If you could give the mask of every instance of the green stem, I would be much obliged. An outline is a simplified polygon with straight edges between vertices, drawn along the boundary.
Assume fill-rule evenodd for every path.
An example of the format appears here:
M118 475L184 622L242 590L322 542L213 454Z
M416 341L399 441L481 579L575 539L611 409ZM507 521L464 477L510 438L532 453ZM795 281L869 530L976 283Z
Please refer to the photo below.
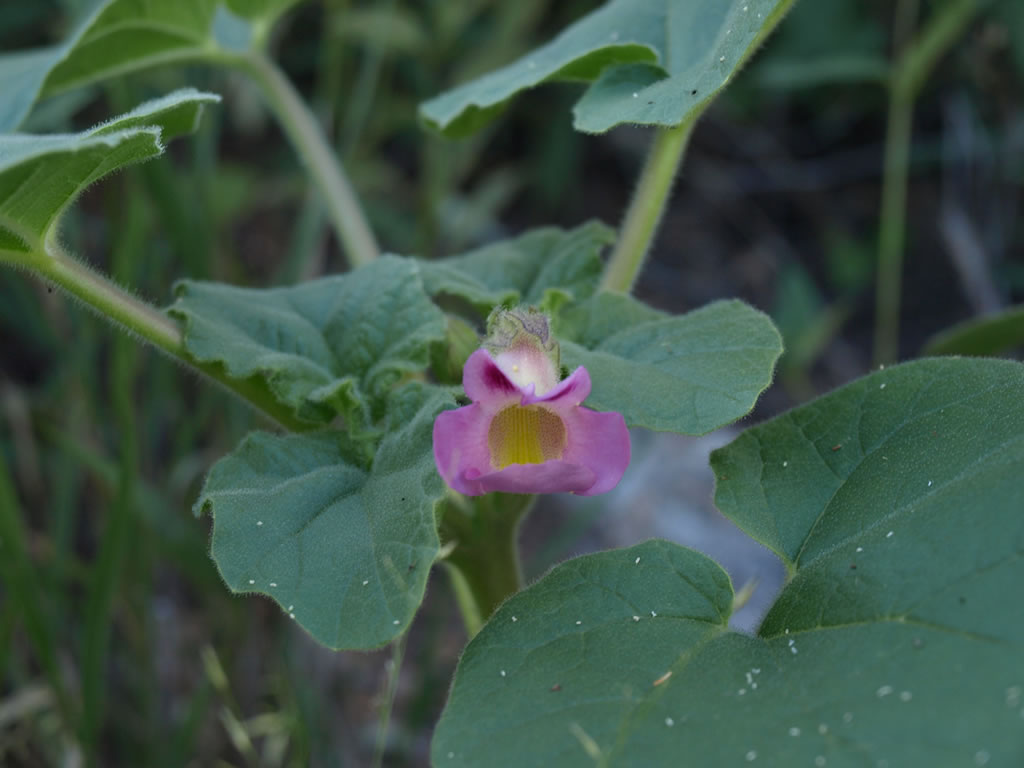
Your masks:
M913 98L901 88L891 87L890 92L882 184L879 238L874 351L876 365L894 362L898 357L902 272L905 235L905 214L912 121Z
M885 145L879 229L874 355L876 365L894 362L899 356L901 289L906 230L906 206L914 103L922 86L940 59L958 38L983 3L972 0L954 0L937 10L916 40L904 48L903 39L909 38L917 0L904 0L897 8L897 58L892 70L889 88L889 107Z
M298 432L309 427L296 418L292 410L277 401L262 381L255 379L238 380L230 377L219 364L198 362L189 355L185 347L182 330L176 322L158 309L128 293L112 281L73 258L53 239L47 243L45 254L37 254L26 266L80 300L87 306L125 330L149 342L162 351L202 372L245 400L264 415L281 426Z
M244 56L225 60L248 73L261 88L267 101L324 197L329 217L353 266L360 266L373 260L379 255L379 248L349 181L311 111L292 85L272 60L262 53L254 52Z
M678 127L658 129L652 143L634 195L622 225L619 239L604 272L601 287L604 291L630 292L640 272L668 200L672 185L696 121L696 116Z
M387 745L387 738L390 720L398 685L401 667L404 655L406 640L408 636L407 632L395 639L392 645L392 655L388 663L388 676L378 720L378 730L373 759L371 765L378 768L383 764L383 760Z
M471 639L499 605L522 587L517 541L518 526L535 501L533 496L493 493L460 503L450 500L445 504L441 526L442 539L454 549L444 562L452 579L453 589Z

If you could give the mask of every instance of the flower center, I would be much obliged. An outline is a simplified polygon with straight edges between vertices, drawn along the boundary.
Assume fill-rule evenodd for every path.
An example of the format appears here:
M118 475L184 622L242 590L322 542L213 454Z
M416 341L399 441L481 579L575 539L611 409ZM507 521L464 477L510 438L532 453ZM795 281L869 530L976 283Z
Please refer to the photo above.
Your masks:
M548 460L562 458L567 442L567 433L561 418L545 408L535 405L525 406L513 405L497 413L491 421L488 434L488 444L493 466L500 470L511 464L538 464Z

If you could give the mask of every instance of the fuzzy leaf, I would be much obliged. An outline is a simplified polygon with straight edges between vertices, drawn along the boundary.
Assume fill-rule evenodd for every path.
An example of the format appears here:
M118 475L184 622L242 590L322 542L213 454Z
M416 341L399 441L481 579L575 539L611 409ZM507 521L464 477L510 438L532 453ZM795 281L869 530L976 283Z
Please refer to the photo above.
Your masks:
M202 363L222 363L231 376L239 379L260 376L281 403L293 407L299 417L314 421L330 421L337 411L347 415L367 398L376 405L402 376L422 370L428 363L429 344L445 339L444 317L424 291L419 262L389 255L350 273L283 288L253 289L220 284L184 281L177 287L178 299L169 311L185 323L185 345L189 354Z
M449 91L421 105L420 114L428 126L452 137L470 135L499 113L511 98L530 88L549 81L582 81L590 84L574 109L576 129L597 134L623 123L674 127L693 119L722 88L775 26L792 4L792 0L612 0L565 29L555 39L505 67Z
M780 336L767 316L738 301L719 301L681 316L666 316L630 299L599 297L590 306L569 313L569 323L582 343L562 343L562 362L571 369L583 364L590 374L594 386L586 405L597 410L621 412L629 425L688 434L702 434L742 417L752 409L759 395L770 384L774 365L783 350ZM581 313L590 317L586 327L580 327Z
M453 405L450 394L414 386L415 414L381 442L369 470L352 459L360 451L338 432L282 436L254 432L232 453L214 465L196 506L197 512L208 511L213 515L212 557L232 592L262 593L273 599L317 640L330 648L369 649L387 643L406 629L422 600L429 571L440 547L433 510L445 492L432 456L432 424L438 412Z
M430 295L446 294L465 299L485 316L497 305L512 305L520 302L538 305L543 304L550 291L566 294L576 302L591 297L599 281L602 267L600 252L614 241L614 232L600 222L592 221L568 231L552 228L536 229L518 237L483 247L463 255L423 264L424 282Z
M713 455L719 508L747 531L782 554L794 575L754 638L727 630L733 595L726 574L708 558L670 543L656 541L569 561L505 603L465 650L432 746L435 765L557 765L561 766L746 765L794 766L1017 765L1024 756L1024 603L1015 597L1024 578L1024 483L1024 366L1003 361L927 360L882 371L748 431Z
M22 262L42 253L44 241L53 234L61 214L86 187L122 167L154 157L163 152L163 141L195 129L204 104L220 101L217 95L185 89L142 105L135 110L82 133L57 135L0 134L0 258Z
M265 24L296 0L229 0L227 7L219 0L183 0L152 2L141 0L93 0L68 38L58 45L0 55L0 133L13 131L22 123L37 99L87 83L173 61L184 61L215 57L224 51L248 47L252 23Z

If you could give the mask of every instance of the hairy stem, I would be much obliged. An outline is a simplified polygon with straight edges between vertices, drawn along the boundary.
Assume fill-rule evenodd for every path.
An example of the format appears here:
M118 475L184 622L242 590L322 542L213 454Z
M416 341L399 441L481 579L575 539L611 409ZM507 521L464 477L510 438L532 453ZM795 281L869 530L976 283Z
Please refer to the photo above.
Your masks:
M226 60L250 75L262 90L267 101L324 197L329 217L352 265L359 266L370 262L379 255L379 248L352 187L340 163L319 126L312 112L279 68L264 53L254 52L245 56Z
M494 493L466 500L464 505L450 500L446 502L441 525L442 539L454 548L444 563L449 570L455 595L470 638L474 636L499 605L522 587L517 540L519 524L534 502L534 496Z
M130 294L112 281L73 258L53 239L47 243L46 253L37 255L26 266L79 300L105 318L178 360L203 373L246 401L265 416L279 425L297 432L309 427L296 418L291 409L278 402L260 381L253 379L242 380L229 377L220 365L196 361L186 351L182 330L174 320L155 307Z
M672 185L696 121L695 117L679 127L658 129L653 140L635 192L623 222L619 238L602 278L601 290L629 293L641 270L668 200Z

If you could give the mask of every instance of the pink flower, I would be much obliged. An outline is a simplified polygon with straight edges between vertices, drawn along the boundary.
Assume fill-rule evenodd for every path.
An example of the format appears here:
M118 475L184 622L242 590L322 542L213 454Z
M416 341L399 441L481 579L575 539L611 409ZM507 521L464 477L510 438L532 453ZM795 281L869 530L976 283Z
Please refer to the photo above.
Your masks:
M463 494L475 496L490 492L531 493L573 492L584 496L607 492L618 484L630 460L630 438L622 414L597 412L580 406L592 389L587 369L579 367L569 377L559 383L556 365L538 344L517 344L494 357L485 349L478 349L468 358L463 371L463 387L473 404L439 414L433 430L434 457L440 474L448 485Z

